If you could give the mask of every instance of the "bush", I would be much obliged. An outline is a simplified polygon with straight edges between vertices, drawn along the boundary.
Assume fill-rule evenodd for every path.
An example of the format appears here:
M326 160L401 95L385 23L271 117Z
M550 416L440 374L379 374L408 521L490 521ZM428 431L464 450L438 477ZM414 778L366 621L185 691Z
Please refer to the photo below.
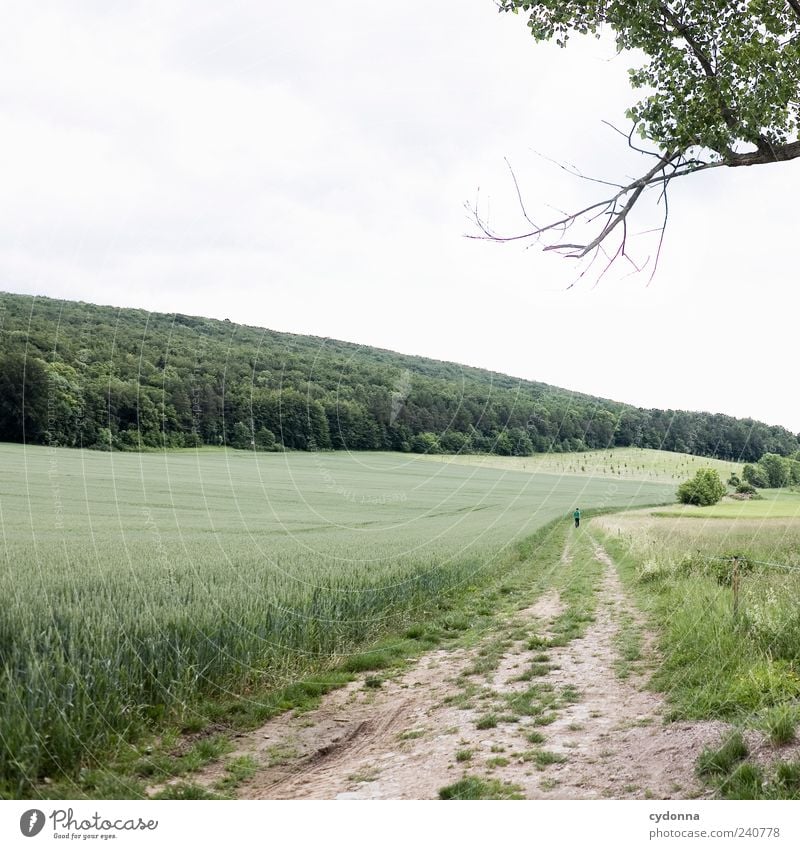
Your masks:
M430 432L424 432L414 436L411 445L413 451L422 454L436 454L441 453L441 449L438 436Z
M736 473L732 473L727 481L727 485L731 486L735 488L740 486L741 482L740 478Z
M774 453L766 453L758 460L758 465L762 468L767 481L767 486L774 488L778 488L786 486L789 482L790 473L789 462L786 458Z
M698 470L693 478L681 484L677 491L678 500L682 503L703 506L716 504L726 493L726 489L719 476L718 472L712 469L703 468Z
M769 486L769 480L763 468L759 465L745 464L742 476L745 481L756 487L763 488Z
M747 482L740 482L736 487L736 493L741 494L746 494L753 495L757 493L756 488L751 484Z
M264 451L274 451L278 450L278 447L275 435L272 431L266 428L262 427L255 433L255 444L258 449Z

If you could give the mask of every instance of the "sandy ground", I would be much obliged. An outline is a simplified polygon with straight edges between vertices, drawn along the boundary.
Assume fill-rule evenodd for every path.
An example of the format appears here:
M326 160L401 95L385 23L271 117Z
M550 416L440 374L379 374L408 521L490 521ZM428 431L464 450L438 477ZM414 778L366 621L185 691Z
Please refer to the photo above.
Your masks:
M437 799L438 791L467 774L500 779L520 786L526 798L580 799L615 798L695 799L710 793L693 775L696 757L705 746L718 743L725 726L714 722L683 722L664 724L664 698L645 688L649 669L656 660L650 635L643 633L643 657L623 680L618 674L617 638L622 621L642 622L626 596L612 562L598 545L594 554L605 567L597 595L596 617L583 637L547 651L549 672L526 681L517 680L542 650L527 648L528 640L508 640L497 668L487 676L462 675L480 656L480 648L433 651L419 658L411 668L371 690L360 680L327 695L318 709L298 716L287 713L238 738L235 752L191 777L193 782L210 787L224 775L227 760L247 755L260 764L256 773L237 788L239 799ZM577 701L558 707L553 723L536 727L534 715L480 730L475 723L511 694L542 684L556 693L577 690ZM557 592L550 590L529 609L518 611L506 630L547 637L549 626L563 609ZM538 766L532 754L539 748L563 757L564 761ZM524 736L535 730L545 738L535 746ZM471 753L469 760L456 761L458 751ZM569 553L565 550L561 566L569 568ZM462 697L470 685L473 692L469 700Z

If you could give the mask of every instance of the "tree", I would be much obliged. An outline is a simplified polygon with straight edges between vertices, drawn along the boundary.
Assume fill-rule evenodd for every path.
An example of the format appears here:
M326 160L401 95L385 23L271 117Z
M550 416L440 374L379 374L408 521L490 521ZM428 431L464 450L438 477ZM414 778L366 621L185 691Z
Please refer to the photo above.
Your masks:
M5 355L0 354L0 441L28 442L40 441L48 427L48 388L46 364L38 359L17 353Z
M790 469L788 460L785 458L773 453L766 453L759 459L759 465L762 469L767 480L767 487L778 488L786 486L789 482Z
M755 487L763 488L769 486L769 480L763 467L759 465L745 464L743 469L742 478L748 483Z
M414 437L411 444L412 451L421 454L436 454L441 453L438 436L430 432L423 432Z
M672 180L717 167L741 167L786 161L800 157L798 126L800 107L800 0L681 0L641 0L635 3L619 0L497 0L500 11L527 14L530 31L536 41L554 41L564 48L572 34L614 33L618 51L635 51L645 59L641 65L628 71L633 88L646 90L645 96L626 111L632 123L627 144L651 161L639 178L612 185L611 193L586 207L535 225L527 214L517 185L525 226L522 233L503 237L489 230L477 211L473 210L483 233L477 238L541 241L545 248L575 258L607 256L610 263L626 255L628 216L648 189L655 189L663 206L660 247L668 217L667 190ZM639 149L632 140L636 133L651 147ZM577 228L577 238L565 238L566 232Z
M677 490L677 497L681 503L705 506L716 504L725 494L726 490L725 486L722 482L717 471L713 469L703 468L698 470L693 478L682 483Z

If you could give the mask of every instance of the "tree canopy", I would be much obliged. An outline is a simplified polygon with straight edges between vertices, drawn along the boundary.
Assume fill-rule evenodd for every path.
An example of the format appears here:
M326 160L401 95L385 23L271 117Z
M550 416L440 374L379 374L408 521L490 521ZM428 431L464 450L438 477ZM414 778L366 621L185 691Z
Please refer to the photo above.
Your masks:
M637 133L651 148L635 148L652 160L645 172L635 180L614 185L614 191L588 207L510 237L499 236L484 227L484 236L495 239L542 239L546 247L576 258L603 251L613 259L625 254L626 219L646 189L655 188L662 197L666 225L666 190L671 180L710 168L750 166L799 158L798 121L800 109L800 0L669 0L541 0L497 0L500 11L526 14L532 36L538 41L554 40L564 48L573 34L599 35L612 31L619 51L635 51L644 61L629 71L632 88L643 90L645 95L626 111L632 123L629 144ZM564 232L588 220L594 224L584 239L565 240Z
M288 334L179 314L173 315L0 293L0 440L123 450L224 444L251 450L390 450L435 453L473 452L523 456L542 451L578 451L618 446L657 448L752 462L769 452L786 456L800 450L798 438L783 428L718 414L678 411L648 410L474 368L325 339Z

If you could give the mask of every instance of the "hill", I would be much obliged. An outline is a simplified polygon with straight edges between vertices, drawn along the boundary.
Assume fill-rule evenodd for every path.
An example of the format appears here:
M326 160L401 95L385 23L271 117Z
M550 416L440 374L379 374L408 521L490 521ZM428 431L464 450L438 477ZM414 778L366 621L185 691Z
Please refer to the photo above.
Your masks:
M425 453L478 453L512 456L618 447L661 449L736 461L755 461L767 451L786 455L799 449L798 437L784 428L718 414L640 408L484 370L323 338L289 334L212 319L0 293L0 440L119 450L225 444L240 448L313 450L317 449L392 450Z

